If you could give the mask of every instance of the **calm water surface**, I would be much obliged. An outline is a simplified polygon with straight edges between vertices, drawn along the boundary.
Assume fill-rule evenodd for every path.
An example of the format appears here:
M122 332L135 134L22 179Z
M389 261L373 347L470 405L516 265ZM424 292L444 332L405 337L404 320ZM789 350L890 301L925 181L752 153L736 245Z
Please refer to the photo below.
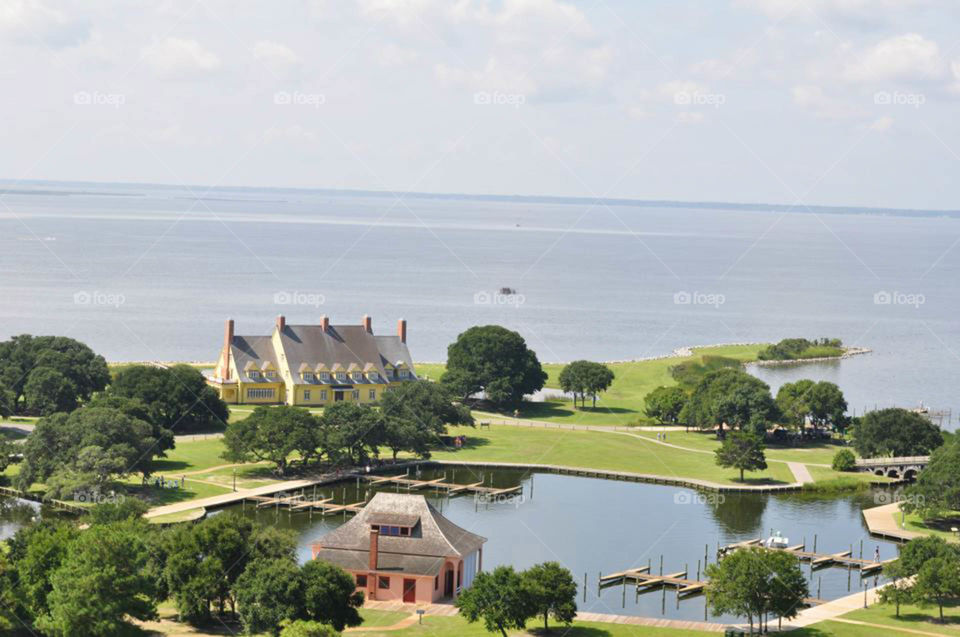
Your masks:
M875 503L871 494L824 498L795 495L736 495L700 494L691 490L655 485L516 471L485 472L480 469L458 468L456 475L446 473L450 481L474 482L484 478L498 486L524 485L523 497L498 503L478 503L474 496L444 497L424 493L433 504L455 523L489 539L484 549L484 569L507 563L521 569L551 559L562 563L574 573L580 587L587 574L586 603L581 588L578 603L581 610L703 620L705 599L700 597L677 602L674 591L655 591L635 597L629 586L624 604L622 588L616 585L597 594L597 575L649 564L658 573L661 554L665 572L678 572L689 566L691 578L695 578L698 560L703 561L705 549L711 562L715 560L717 546L770 535L771 529L781 531L794 545L805 541L811 550L815 533L820 553L853 549L858 556L862 539L864 555L870 559L878 546L882 560L896 556L896 545L870 538L860 512ZM348 519L341 515L326 516L238 506L231 508L261 522L293 529L298 535L300 560L310 559L310 544ZM841 567L815 570L811 582L811 594L815 596L819 584L821 598L832 599L861 589L862 582L874 586L876 578L861 579L857 571L850 573ZM356 502L367 496L366 487L350 483L317 491L340 501ZM423 471L424 480L444 474L440 471Z
M399 203L392 198L286 190L215 190L109 185L52 185L12 188L0 209L0 339L23 332L67 334L85 341L112 360L212 360L217 353L225 317L237 319L239 333L268 333L276 313L285 313L291 322L311 322L328 313L335 322L357 322L368 312L377 331L390 331L400 316L410 321L410 344L415 360L443 360L446 346L471 324L498 323L520 331L544 361L629 359L663 354L684 345L773 340L793 336L833 336L874 349L874 354L831 366L757 372L775 387L801 374L838 381L853 407L926 404L960 413L953 375L960 356L960 290L955 284L960 274L960 219L772 212L646 206L503 202L410 197ZM486 296L506 286L519 290L523 303L501 303ZM891 292L892 304L875 304L879 292ZM675 294L690 293L690 304L675 303Z

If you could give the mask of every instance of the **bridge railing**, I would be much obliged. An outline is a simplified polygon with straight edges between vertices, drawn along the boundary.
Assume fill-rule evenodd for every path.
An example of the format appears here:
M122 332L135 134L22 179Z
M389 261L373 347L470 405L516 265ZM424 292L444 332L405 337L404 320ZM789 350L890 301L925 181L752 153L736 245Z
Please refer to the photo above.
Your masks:
M913 456L911 457L897 457L860 459L856 461L856 466L862 467L887 466L917 464L928 464L931 456Z

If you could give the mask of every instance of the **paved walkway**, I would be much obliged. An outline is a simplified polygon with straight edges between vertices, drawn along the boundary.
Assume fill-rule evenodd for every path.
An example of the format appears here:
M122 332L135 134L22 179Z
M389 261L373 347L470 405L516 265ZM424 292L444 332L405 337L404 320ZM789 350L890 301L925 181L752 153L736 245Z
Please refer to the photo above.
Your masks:
M907 541L924 536L926 534L900 528L896 517L900 512L899 503L895 502L890 504L862 510L862 514L871 534L897 541Z
M803 484L811 483L815 482L806 465L798 462L788 462L788 467L794 475L795 480Z
M311 480L307 479L287 481L261 487L249 489L239 489L235 492L156 507L148 511L143 517L150 518L189 511L195 509L223 506L241 501L252 496L266 496L285 491L292 491L311 486L328 478L333 478L334 474Z
M784 623L784 629L806 627L821 621L835 619L844 614L865 607L865 596L863 591L799 611L798 616L794 619ZM869 606L878 602L877 592L882 586L866 590L866 602Z

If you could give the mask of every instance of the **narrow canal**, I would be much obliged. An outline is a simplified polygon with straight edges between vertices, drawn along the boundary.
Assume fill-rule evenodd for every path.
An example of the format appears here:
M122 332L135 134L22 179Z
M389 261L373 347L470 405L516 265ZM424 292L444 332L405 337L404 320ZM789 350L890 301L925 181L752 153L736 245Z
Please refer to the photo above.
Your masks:
M457 524L489 539L484 549L483 569L509 563L519 570L547 560L556 560L571 570L580 587L579 608L585 611L697 620L705 619L705 598L701 596L678 601L674 590L657 590L636 596L632 587L613 586L598 592L598 575L649 565L653 574L659 573L661 556L664 574L688 570L689 579L696 579L698 564L702 572L704 556L714 563L718 546L755 538L765 538L779 530L793 545L805 542L810 551L816 535L818 553L831 553L850 550L870 560L879 548L880 560L897 556L897 545L871 538L861 516L862 509L876 505L875 493L817 496L796 493L775 495L703 493L676 487L540 473L460 467L446 470L448 480L466 484L483 480L501 487L523 484L523 495L503 497L489 502L470 494L447 497L425 489L421 491L435 507ZM324 516L280 508L257 508L251 504L230 508L262 523L292 529L298 534L300 559L310 559L310 544L348 519L342 513ZM830 600L874 586L879 580L873 575L862 579L857 569L825 568L811 572L809 564L803 564L812 596ZM339 502L350 503L364 500L374 490L398 491L397 486L371 487L351 481L317 490L317 496L332 497ZM423 470L423 480L444 475L442 470Z

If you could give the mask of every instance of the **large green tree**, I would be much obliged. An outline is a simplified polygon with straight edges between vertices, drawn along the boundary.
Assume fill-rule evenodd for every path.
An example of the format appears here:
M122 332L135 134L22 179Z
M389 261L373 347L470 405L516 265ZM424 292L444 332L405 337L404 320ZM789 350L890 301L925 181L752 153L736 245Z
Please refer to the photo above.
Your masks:
M919 511L924 518L934 518L952 511L960 510L960 442L950 442L933 451L929 464L918 475L915 483L908 488L906 493L907 497L903 505L905 509Z
M781 617L794 617L803 599L809 596L807 583L796 557L787 553L755 547L738 550L724 557L721 561L707 566L706 573L711 585L706 589L707 600L714 614L732 614L748 618L751 635L756 620L760 623L761 631L764 617L771 612Z
M686 392L681 386L661 386L648 393L644 399L645 405L645 414L663 424L675 424L679 421L681 413L688 397Z
M723 368L707 373L695 387L681 414L681 419L700 428L710 428L725 424L741 430L748 430L758 433L765 433L767 426L777 418L779 413L767 384L739 369Z
M262 559L251 562L238 578L234 588L238 604L240 618L247 632L252 634L265 632L276 637L280 634L282 625L285 621L303 618L304 596L304 585L302 573L294 560L282 559Z
M549 631L548 619L552 617L555 621L568 625L574 620L577 610L576 600L577 586L570 571L557 562L547 562L533 566L521 574L535 613L543 618L544 631Z
M39 618L38 625L45 633L54 637L111 637L125 632L132 628L127 619L149 620L156 618L156 591L151 580L144 572L148 559L147 547L143 539L144 531L136 521L109 525L95 525L82 533L70 544L67 556L51 577L52 589L48 597L48 613Z
M56 369L49 367L38 367L31 371L24 386L24 392L26 412L35 415L44 416L59 412L69 412L75 409L78 403L78 388L67 376Z
M15 570L18 584L18 596L26 616L31 622L48 613L49 608L47 601L53 587L51 578L66 558L69 546L79 534L75 525L62 522L43 522L22 528L9 542L9 557Z
M947 557L934 557L923 564L916 576L913 586L913 598L922 605L937 604L939 611L939 617L942 624L944 620L943 607L946 601L960 599L960 561L954 555L952 559Z
M783 422L796 428L802 430L811 411L807 396L811 388L815 385L814 381L807 379L801 379L795 382L785 383L778 389L775 401L781 414Z
M13 409L18 413L25 413L32 405L45 410L67 407L71 404L88 400L95 392L103 390L111 378L104 358L96 354L86 345L68 337L19 335L0 343L0 386L11 392ZM55 389L53 397L43 397L43 390L49 388ZM50 375L49 371L54 371L70 383L62 383L56 375ZM28 382L32 381L32 390L24 401ZM66 387L75 393L69 395L63 393ZM48 371L40 374L41 369ZM41 415L52 412L44 411Z
M923 455L928 454L943 443L943 437L939 427L920 414L900 408L889 408L866 413L854 426L854 446L861 457L868 458L888 456L898 457Z
M118 410L98 407L84 407L68 414L58 413L40 420L23 445L24 460L18 478L21 488L28 488L32 483L57 477L58 489L48 491L49 497L70 497L70 489L97 489L103 487L109 478L124 476L133 472L150 473L153 457L160 451L149 424L130 417Z
M748 432L731 432L724 440L721 446L715 450L715 460L717 465L727 468L737 468L740 472L740 481L744 481L744 472L765 470L767 466L764 453L765 447L762 439L755 434Z
M482 391L490 402L502 408L520 406L524 395L541 390L547 378L535 353L527 347L525 340L518 333L496 325L474 326L460 334L455 342L448 347L447 358L447 369L440 380L463 399Z
M321 429L316 418L305 408L283 405L273 407L261 406L256 408L250 416L229 426L224 435L224 442L226 449L222 457L233 462L268 461L274 464L276 473L283 476L287 468L289 457L294 450L299 451L304 463L315 456L321 445Z
M321 424L327 432L326 437L328 448L327 454L334 460L342 460L354 465L361 465L371 456L377 457L380 445L384 443L385 435L383 413L369 405L350 402L340 402L326 408L320 418Z
M178 433L225 428L229 414L228 408L213 388L209 387L200 371L188 365L177 365L167 368L143 365L133 365L119 370L108 388L111 395L140 400L149 409L153 423Z
M421 457L430 457L429 447L438 441L440 435L445 434L447 425L473 425L474 421L468 407L454 402L450 389L444 385L423 380L416 380L400 384L384 393L380 401L380 409L384 423L384 444L391 449L395 459L400 451L410 451Z
M847 402L842 392L836 384L826 381L819 381L810 388L806 397L806 401L810 408L809 415L812 423L817 427L824 427L831 426L842 433L847 423L847 418L845 413L847 409Z
M585 396L590 395L593 400L593 404L595 408L597 395L609 388L614 378L614 372L608 367L600 363L584 360L578 360L568 364L562 369L558 379L563 391L574 394L574 403L576 407L576 398L579 394L581 401L581 406L585 406Z
M353 576L337 566L318 560L310 560L301 569L304 601L303 610L308 618L331 626L340 632L346 627L359 626L363 620L358 609L364 604L364 594L355 590L356 586Z
M456 604L462 616L470 623L482 620L487 631L492 632L499 631L503 637L508 637L507 629L524 630L527 620L536 613L522 576L510 566L499 566L491 571L478 573L471 586L462 592L456 600Z

